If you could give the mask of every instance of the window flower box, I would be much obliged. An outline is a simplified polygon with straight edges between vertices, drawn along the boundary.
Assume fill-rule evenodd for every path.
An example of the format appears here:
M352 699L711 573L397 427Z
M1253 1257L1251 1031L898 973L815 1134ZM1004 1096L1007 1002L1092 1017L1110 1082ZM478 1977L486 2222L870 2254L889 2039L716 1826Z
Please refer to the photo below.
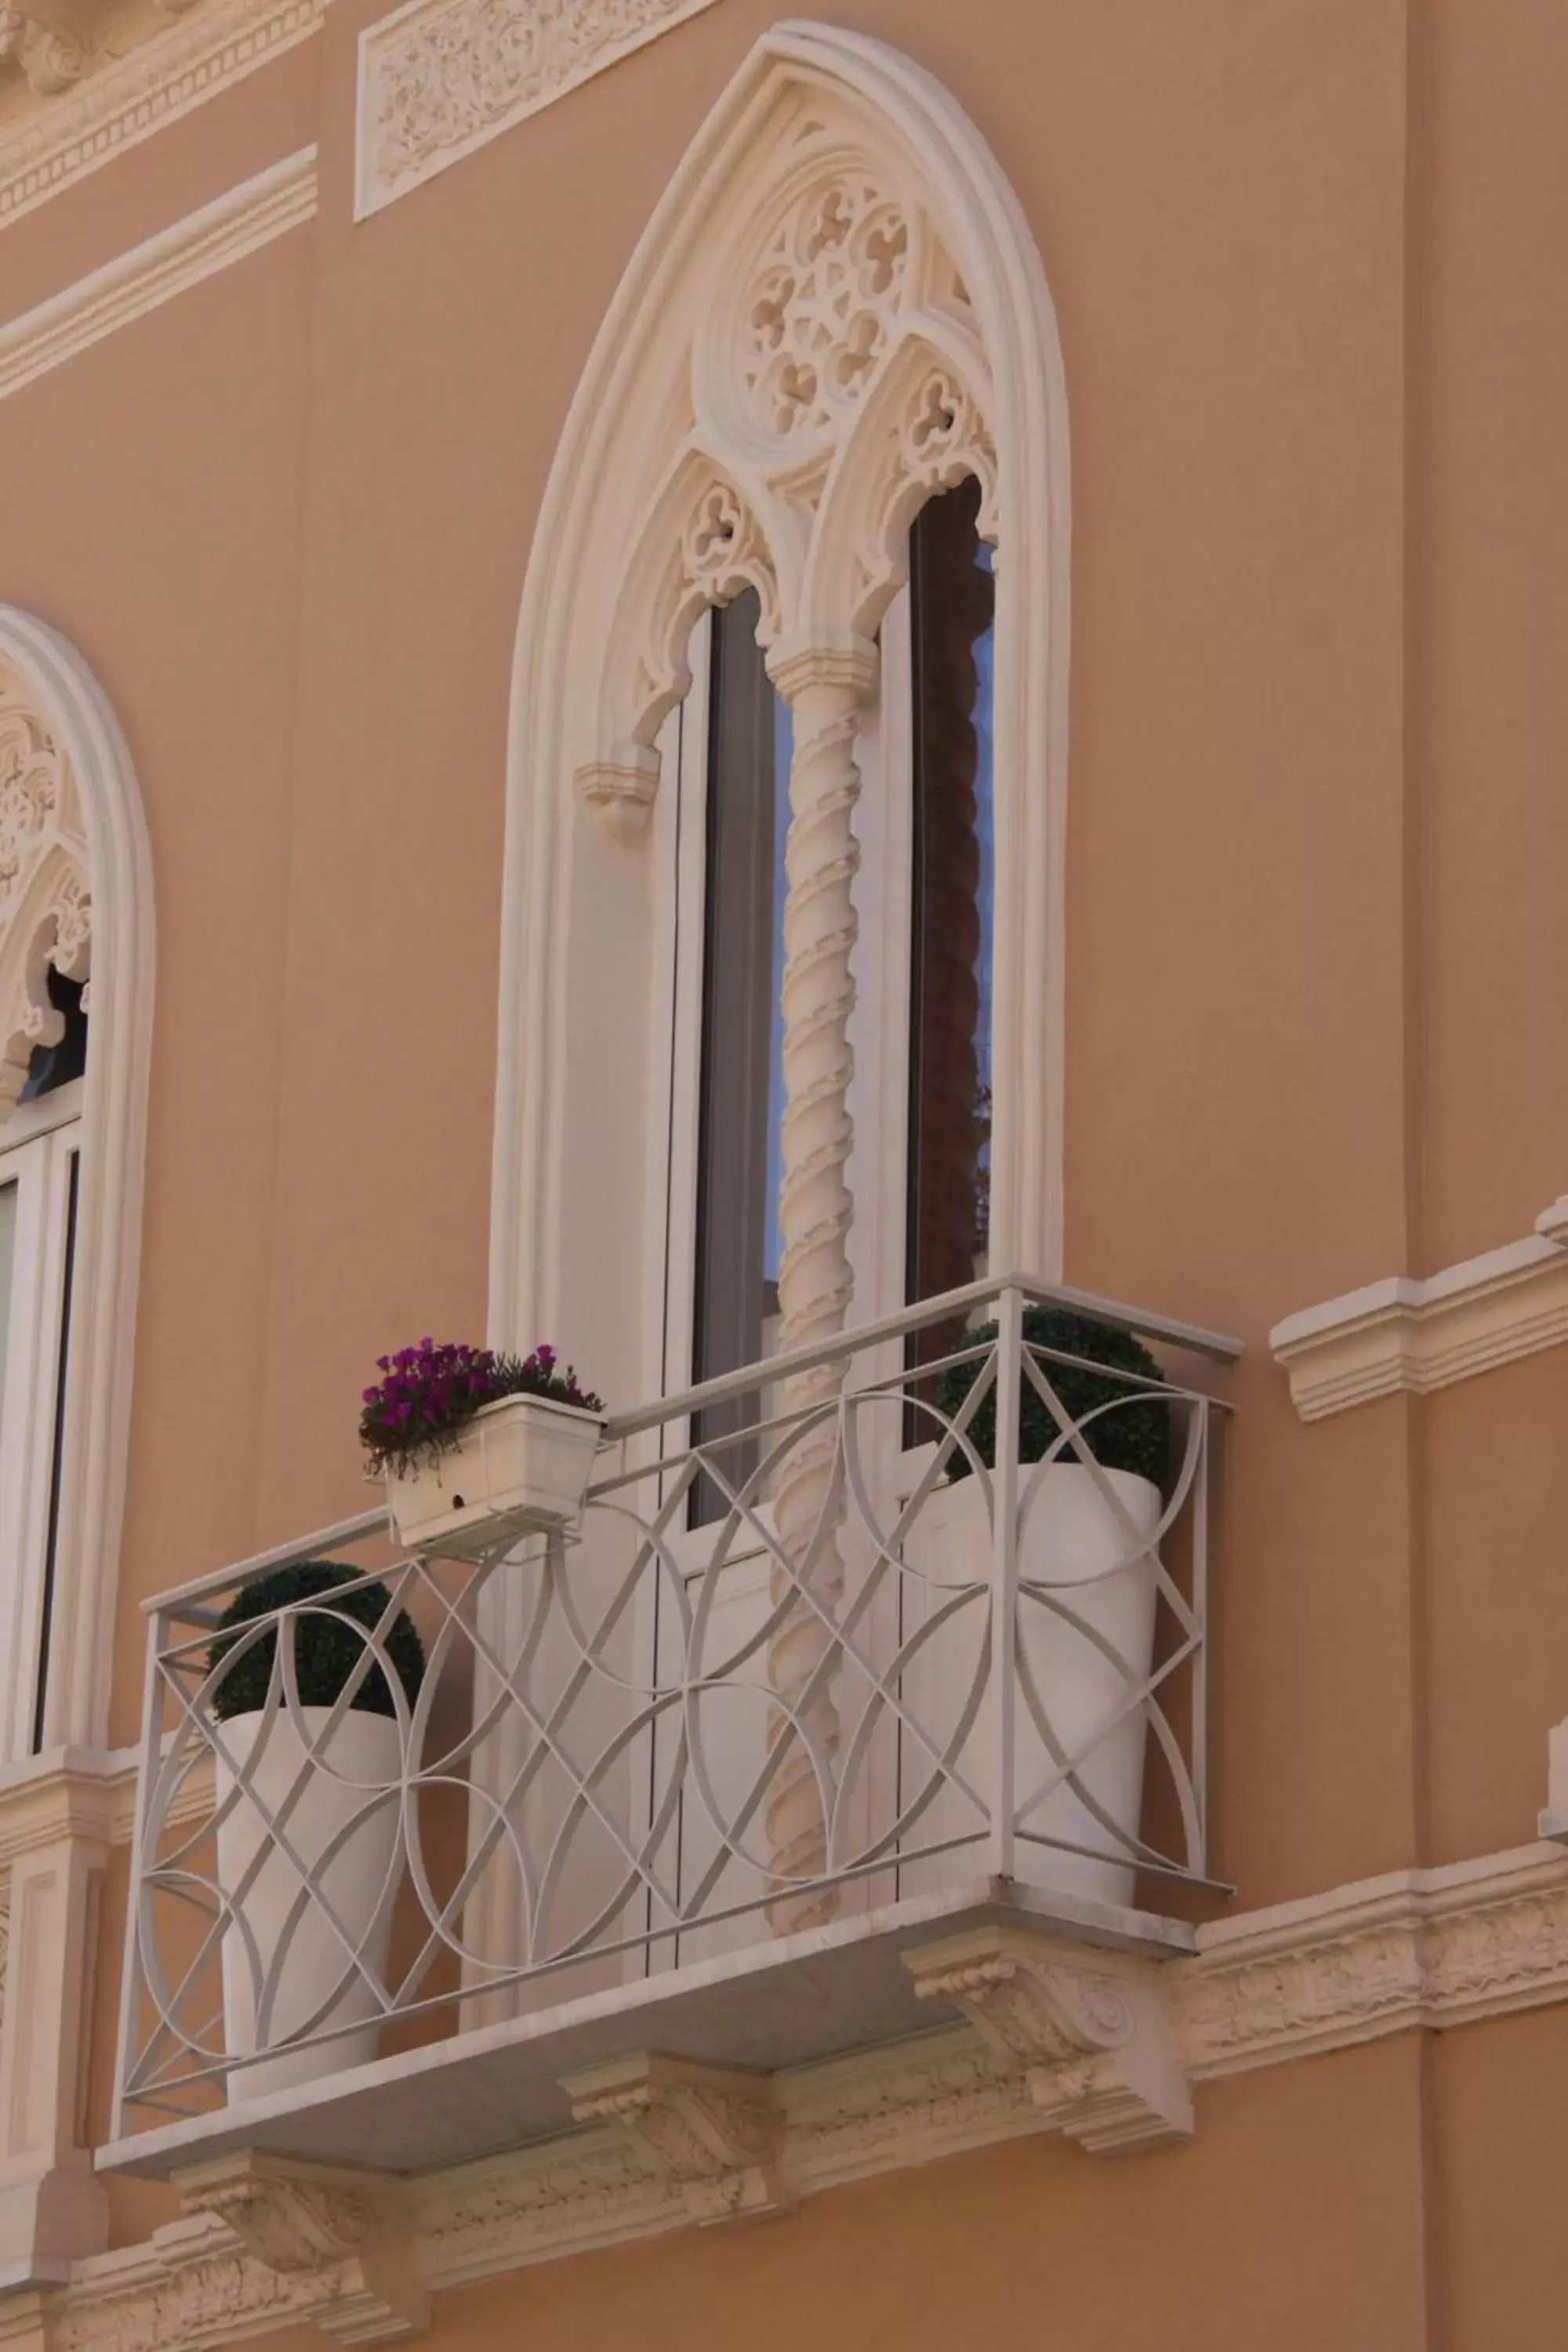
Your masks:
M428 1339L379 1360L383 1380L363 1392L360 1433L371 1471L384 1473L394 1526L404 1548L461 1559L482 1555L527 1534L557 1530L579 1518L602 1430L604 1408L547 1345L522 1358Z
M390 1464L385 1471L388 1498L399 1541L406 1548L461 1559L527 1533L562 1528L579 1518L603 1425L601 1414L544 1397L522 1394L506 1397L479 1409L447 1451L404 1466Z

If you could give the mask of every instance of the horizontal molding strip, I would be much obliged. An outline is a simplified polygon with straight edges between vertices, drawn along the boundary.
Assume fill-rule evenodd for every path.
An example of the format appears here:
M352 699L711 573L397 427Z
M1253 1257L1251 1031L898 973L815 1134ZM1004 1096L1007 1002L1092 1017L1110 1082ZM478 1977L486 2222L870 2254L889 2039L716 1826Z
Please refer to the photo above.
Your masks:
M1289 1374L1293 1399L1303 1420L1313 1421L1397 1391L1424 1394L1568 1340L1568 1196L1564 1196L1542 1213L1533 1234L1421 1279L1393 1276L1289 1316L1268 1334L1275 1360Z
M86 1834L111 1845L128 1844L133 1836L140 1748L108 1751L64 1748L0 1769L0 1887L17 1857L69 1835ZM182 1825L208 1819L214 1803L212 1760L209 1754L182 1785L169 1817Z
M363 218L414 189L653 39L712 5L716 0L578 0L565 9L548 0L409 0L360 34L357 61L355 218Z
M316 149L311 145L276 163L0 328L0 400L5 397L128 324L313 216L317 206Z
M56 97L0 134L0 229L320 30L326 0L212 0L205 5L87 79L68 94Z
M1391 1874L1200 1928L1196 1956L1168 1962L1175 2048L1196 2084L1420 2029L1447 2030L1568 2000L1568 1853L1546 1843L1437 1868ZM77 2263L65 2288L7 2297L5 2310L32 2352L142 2352L152 2340L201 2352L310 2318L348 2342L391 2339L362 2328L364 2264L310 2254L268 2267L228 2222L208 2210L163 2225L149 2242ZM626 2133L596 2125L510 2153L395 2184L412 2271L426 2294L691 2225L679 2186L639 2155ZM972 2024L947 2023L909 2041L777 2075L770 2087L781 2118L778 2164L793 2198L1050 2129L1024 2072L1004 2065ZM254 2187L266 2212L269 2174L288 2164L265 2158ZM304 2166L305 2192L334 2177Z

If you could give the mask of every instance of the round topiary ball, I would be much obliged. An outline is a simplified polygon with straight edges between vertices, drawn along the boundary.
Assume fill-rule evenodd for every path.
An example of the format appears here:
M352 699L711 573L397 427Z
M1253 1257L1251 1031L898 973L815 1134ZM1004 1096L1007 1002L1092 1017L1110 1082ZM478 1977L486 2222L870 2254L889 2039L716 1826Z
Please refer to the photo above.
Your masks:
M352 1585L357 1588L294 1618L294 1664L300 1704L331 1706L340 1696L366 1649L366 1633L384 1622L390 1597L384 1584L361 1582L361 1572L339 1561L308 1559L271 1570L244 1584L221 1613L220 1626L237 1629L290 1603L311 1601ZM275 1627L252 1643L226 1673L210 1696L213 1711L220 1721L261 1709L267 1701L278 1644ZM406 1612L400 1612L383 1637L383 1650L395 1670L410 1704L416 1697L425 1672L425 1654L417 1630ZM396 1708L385 1672L378 1659L362 1681L351 1703L352 1709L393 1716ZM237 1631L216 1636L208 1653L207 1672L212 1673L236 1646Z
M1039 1368L1075 1424L1104 1406L1080 1433L1089 1453L1104 1466L1141 1475L1163 1488L1167 1477L1170 1444L1169 1409L1164 1398L1140 1393L1139 1381L1164 1380L1161 1366L1146 1347L1128 1331L1064 1308L1037 1305L1026 1307L1022 1319L1024 1346L1084 1360L1063 1363L1045 1355ZM1042 1460L1061 1431L1056 1416L1024 1373L1017 1458L1023 1465ZM936 1379L936 1402L943 1415L955 1420L984 1367L984 1358L945 1369ZM967 1440L986 1467L994 1467L997 1390L994 1382L967 1426ZM947 1465L951 1481L971 1475L972 1464L956 1447ZM994 1321L965 1336L971 1343L994 1342L999 1327ZM1063 1445L1054 1459L1070 1464L1079 1458L1070 1443Z

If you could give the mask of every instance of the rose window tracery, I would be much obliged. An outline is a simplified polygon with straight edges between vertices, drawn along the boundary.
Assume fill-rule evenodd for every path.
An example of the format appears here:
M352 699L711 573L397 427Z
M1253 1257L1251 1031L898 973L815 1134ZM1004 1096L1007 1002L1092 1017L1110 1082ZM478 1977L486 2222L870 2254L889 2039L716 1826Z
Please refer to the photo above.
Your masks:
M910 254L909 228L900 209L868 175L844 176L817 190L781 224L767 250L744 315L742 378L752 407L767 431L786 441L816 436L858 401L886 347L907 289Z

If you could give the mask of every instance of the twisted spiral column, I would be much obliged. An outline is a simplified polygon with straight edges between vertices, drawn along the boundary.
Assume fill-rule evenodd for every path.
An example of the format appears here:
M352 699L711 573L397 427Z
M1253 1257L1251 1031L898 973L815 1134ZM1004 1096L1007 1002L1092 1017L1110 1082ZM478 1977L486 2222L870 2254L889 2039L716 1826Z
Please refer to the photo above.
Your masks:
M850 963L858 929L853 887L859 856L852 823L861 781L855 755L861 712L876 681L877 652L864 638L775 647L768 669L794 715L783 988L784 1108L783 1128L781 1347L787 1350L834 1339L844 1329L853 1290L847 1246L853 1208L845 1173L854 1133L847 1099L854 1065L847 1030L856 998ZM777 1933L818 1924L834 1916L837 1894L795 1892L826 1864L826 1825L817 1776L801 1732L830 1760L839 1745L836 1702L829 1684L804 1696L831 1643L821 1622L797 1601L770 1644L766 1669L782 1719L799 1727L785 1748L767 1805L766 1828L776 1891L768 1914ZM832 1414L789 1451L773 1500L780 1547L824 1608L835 1613L844 1581L838 1523L843 1510ZM831 1406L843 1384L843 1366L830 1365L793 1377L784 1387L786 1413ZM776 1570L772 1598L778 1606L794 1588Z

